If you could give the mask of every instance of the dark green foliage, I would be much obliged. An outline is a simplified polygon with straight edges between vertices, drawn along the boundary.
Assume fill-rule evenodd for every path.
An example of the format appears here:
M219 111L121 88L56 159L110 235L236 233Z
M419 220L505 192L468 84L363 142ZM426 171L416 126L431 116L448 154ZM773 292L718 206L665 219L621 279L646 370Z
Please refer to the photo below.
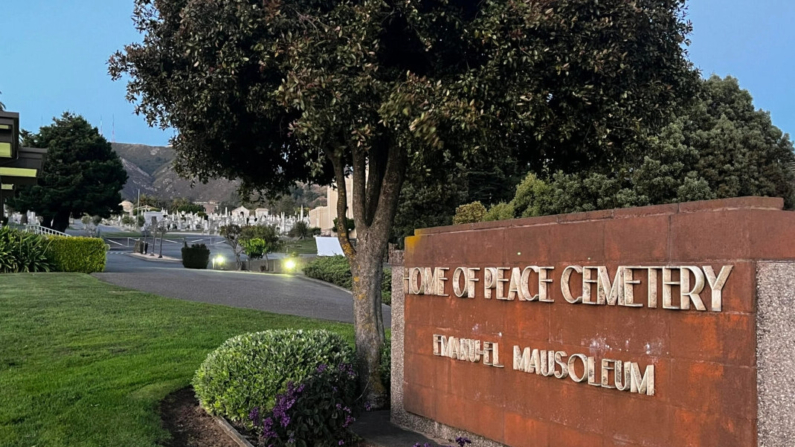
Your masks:
M314 259L305 266L303 270L306 276L328 282L350 290L352 286L352 275L348 260L343 256L322 256Z
M355 229L355 223L353 219L350 219L346 217L344 217L345 226L348 231L349 232L350 232ZM332 231L336 233L338 230L337 231L338 225L338 218L334 218L333 220L333 224Z
M268 254L278 251L284 245L275 226L269 225L258 225L254 226L245 226L241 228L240 233L239 241L249 258L256 259L264 257L267 259Z
M37 272L47 272L54 268L48 252L49 241L42 236L21 232L5 226L0 229L0 273Z
M262 332L245 334L229 339L207 357L198 370L193 380L194 389L201 404L209 413L226 417L237 422L246 422L251 409L258 408L264 412L272 409L277 394L285 388L288 382L298 383L308 377L320 364L335 365L352 362L353 351L346 341L336 334L322 330L313 331L291 330L271 330Z
M456 213L453 218L453 224L455 225L478 222L482 221L487 211L485 207L478 201L462 205L456 208Z
M186 243L185 246L181 249L182 255L182 263L185 268L198 269L206 269L208 265L210 256L210 251L205 244L192 244L189 248Z
M305 380L297 384L289 382L286 390L278 395L273 410L261 414L259 407L252 410L250 417L260 435L259 443L261 447L269 446L278 447L338 447L344 445L356 445L359 438L349 430L358 412L356 404L357 396L356 375L351 365L347 364L334 365L320 364L314 372Z
M510 219L514 217L515 212L513 203L500 202L492 206L486 213L483 218L483 221L494 221Z
M184 204L179 206L174 210L177 212L185 212L186 214L193 213L199 214L205 212L205 208L203 206L196 204Z
M387 338L385 343L381 350L381 375L384 381L387 390L391 390L391 339Z
M301 221L296 222L288 233L288 236L293 238L304 239L309 237L313 234L307 223Z
M567 174L560 171L544 182L531 173L518 187L513 200L507 205L514 208L512 216L495 205L488 213L489 220L499 214L498 220L510 218L712 199L748 196L764 196L783 197L787 208L795 206L795 178L792 169L795 164L792 141L771 123L769 113L754 109L751 96L732 78L713 77L702 82L702 89L695 104L676 118L655 137L647 138L644 148L632 150L640 157L606 166L594 166L589 171Z
M34 211L43 217L45 225L62 232L68 227L69 218L85 214L106 217L119 212L121 199L120 192L127 179L127 175L117 154L113 151L109 142L81 116L65 113L59 118L55 118L53 124L41 128L38 134L26 134L22 143L30 147L47 148L48 152L37 185L20 187L16 198L9 200L9 205L20 211Z
M352 275L349 262L344 256L322 256L314 259L308 263L303 268L304 274L311 278L317 279L334 284L349 290L352 290ZM391 268L384 268L381 286L381 299L383 304L391 304Z
M83 237L48 237L49 246L48 255L52 262L54 271L65 272L88 273L100 272L104 271L108 247L102 239Z
M453 178L443 177L450 182L432 182L425 178L419 178L414 181L408 181L404 186L392 230L392 240L396 242L399 248L403 247L404 238L413 235L415 229L450 225L456 208L466 199L466 192L463 186L455 182Z

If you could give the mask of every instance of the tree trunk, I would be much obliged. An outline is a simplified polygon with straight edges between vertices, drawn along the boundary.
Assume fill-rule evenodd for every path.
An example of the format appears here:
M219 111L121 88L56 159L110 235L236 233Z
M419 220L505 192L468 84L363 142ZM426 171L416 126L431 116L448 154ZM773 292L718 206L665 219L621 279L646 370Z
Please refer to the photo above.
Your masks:
M387 237L377 238L371 233L357 239L356 258L351 264L353 280L352 293L354 300L354 316L356 351L360 375L360 383L367 402L375 408L383 408L387 403L387 392L381 376L380 363L381 350L385 342L385 336L382 313L381 289L383 273L383 254L387 241Z
M383 262L393 221L397 210L398 201L408 162L407 152L395 143L364 152L352 147L352 209L358 237L355 249L351 243L345 221L348 191L345 182L345 167L341 157L330 157L338 190L337 217L337 232L343 251L350 262L353 280L354 315L356 350L360 384L367 402L374 408L382 408L387 404L388 396L380 372L380 357L385 338L382 310L381 285L383 273Z

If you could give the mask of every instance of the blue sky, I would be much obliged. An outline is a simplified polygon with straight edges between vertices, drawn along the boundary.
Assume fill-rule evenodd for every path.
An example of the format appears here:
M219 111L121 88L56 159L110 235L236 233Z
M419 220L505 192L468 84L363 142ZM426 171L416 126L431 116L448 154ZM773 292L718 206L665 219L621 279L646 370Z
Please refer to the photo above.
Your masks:
M125 100L124 82L112 82L107 73L106 63L110 55L125 44L139 39L131 20L133 0L0 0L0 99L10 110L20 112L23 128L34 130L67 110L81 114L96 126L102 125L105 136L110 140L115 120L115 141L164 146L173 132L149 128L142 118L133 114L133 106ZM691 0L689 7L689 17L694 26L689 57L704 74L731 75L738 78L742 87L750 91L757 107L770 111L775 124L787 133L795 133L795 14L795 0Z

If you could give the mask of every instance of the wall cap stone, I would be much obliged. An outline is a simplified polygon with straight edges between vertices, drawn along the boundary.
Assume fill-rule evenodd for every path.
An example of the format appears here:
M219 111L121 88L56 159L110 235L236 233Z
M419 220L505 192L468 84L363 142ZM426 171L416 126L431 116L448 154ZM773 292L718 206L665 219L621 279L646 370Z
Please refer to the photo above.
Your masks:
M753 196L669 204L573 213L556 215L474 223L418 229L414 232L414 236L500 228L522 227L590 221L628 218L659 215L668 215L701 212L709 212L745 209L783 211L784 203L783 198L765 197L757 197Z

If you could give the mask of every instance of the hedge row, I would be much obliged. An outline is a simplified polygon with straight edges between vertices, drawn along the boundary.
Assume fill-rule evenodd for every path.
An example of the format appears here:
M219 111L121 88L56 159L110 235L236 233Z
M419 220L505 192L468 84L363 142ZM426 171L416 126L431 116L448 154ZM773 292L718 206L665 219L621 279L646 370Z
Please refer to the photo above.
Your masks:
M98 238L76 237L67 237L53 236L47 238L49 243L48 256L53 265L53 271L87 273L100 272L104 271L106 260L106 255L107 247L103 240Z
M329 257L318 257L306 264L303 270L306 276L328 282L350 290L352 289L352 275L349 263L346 257L342 256L333 256ZM382 282L382 300L384 304L391 305L391 286L392 276L390 268L384 268Z

